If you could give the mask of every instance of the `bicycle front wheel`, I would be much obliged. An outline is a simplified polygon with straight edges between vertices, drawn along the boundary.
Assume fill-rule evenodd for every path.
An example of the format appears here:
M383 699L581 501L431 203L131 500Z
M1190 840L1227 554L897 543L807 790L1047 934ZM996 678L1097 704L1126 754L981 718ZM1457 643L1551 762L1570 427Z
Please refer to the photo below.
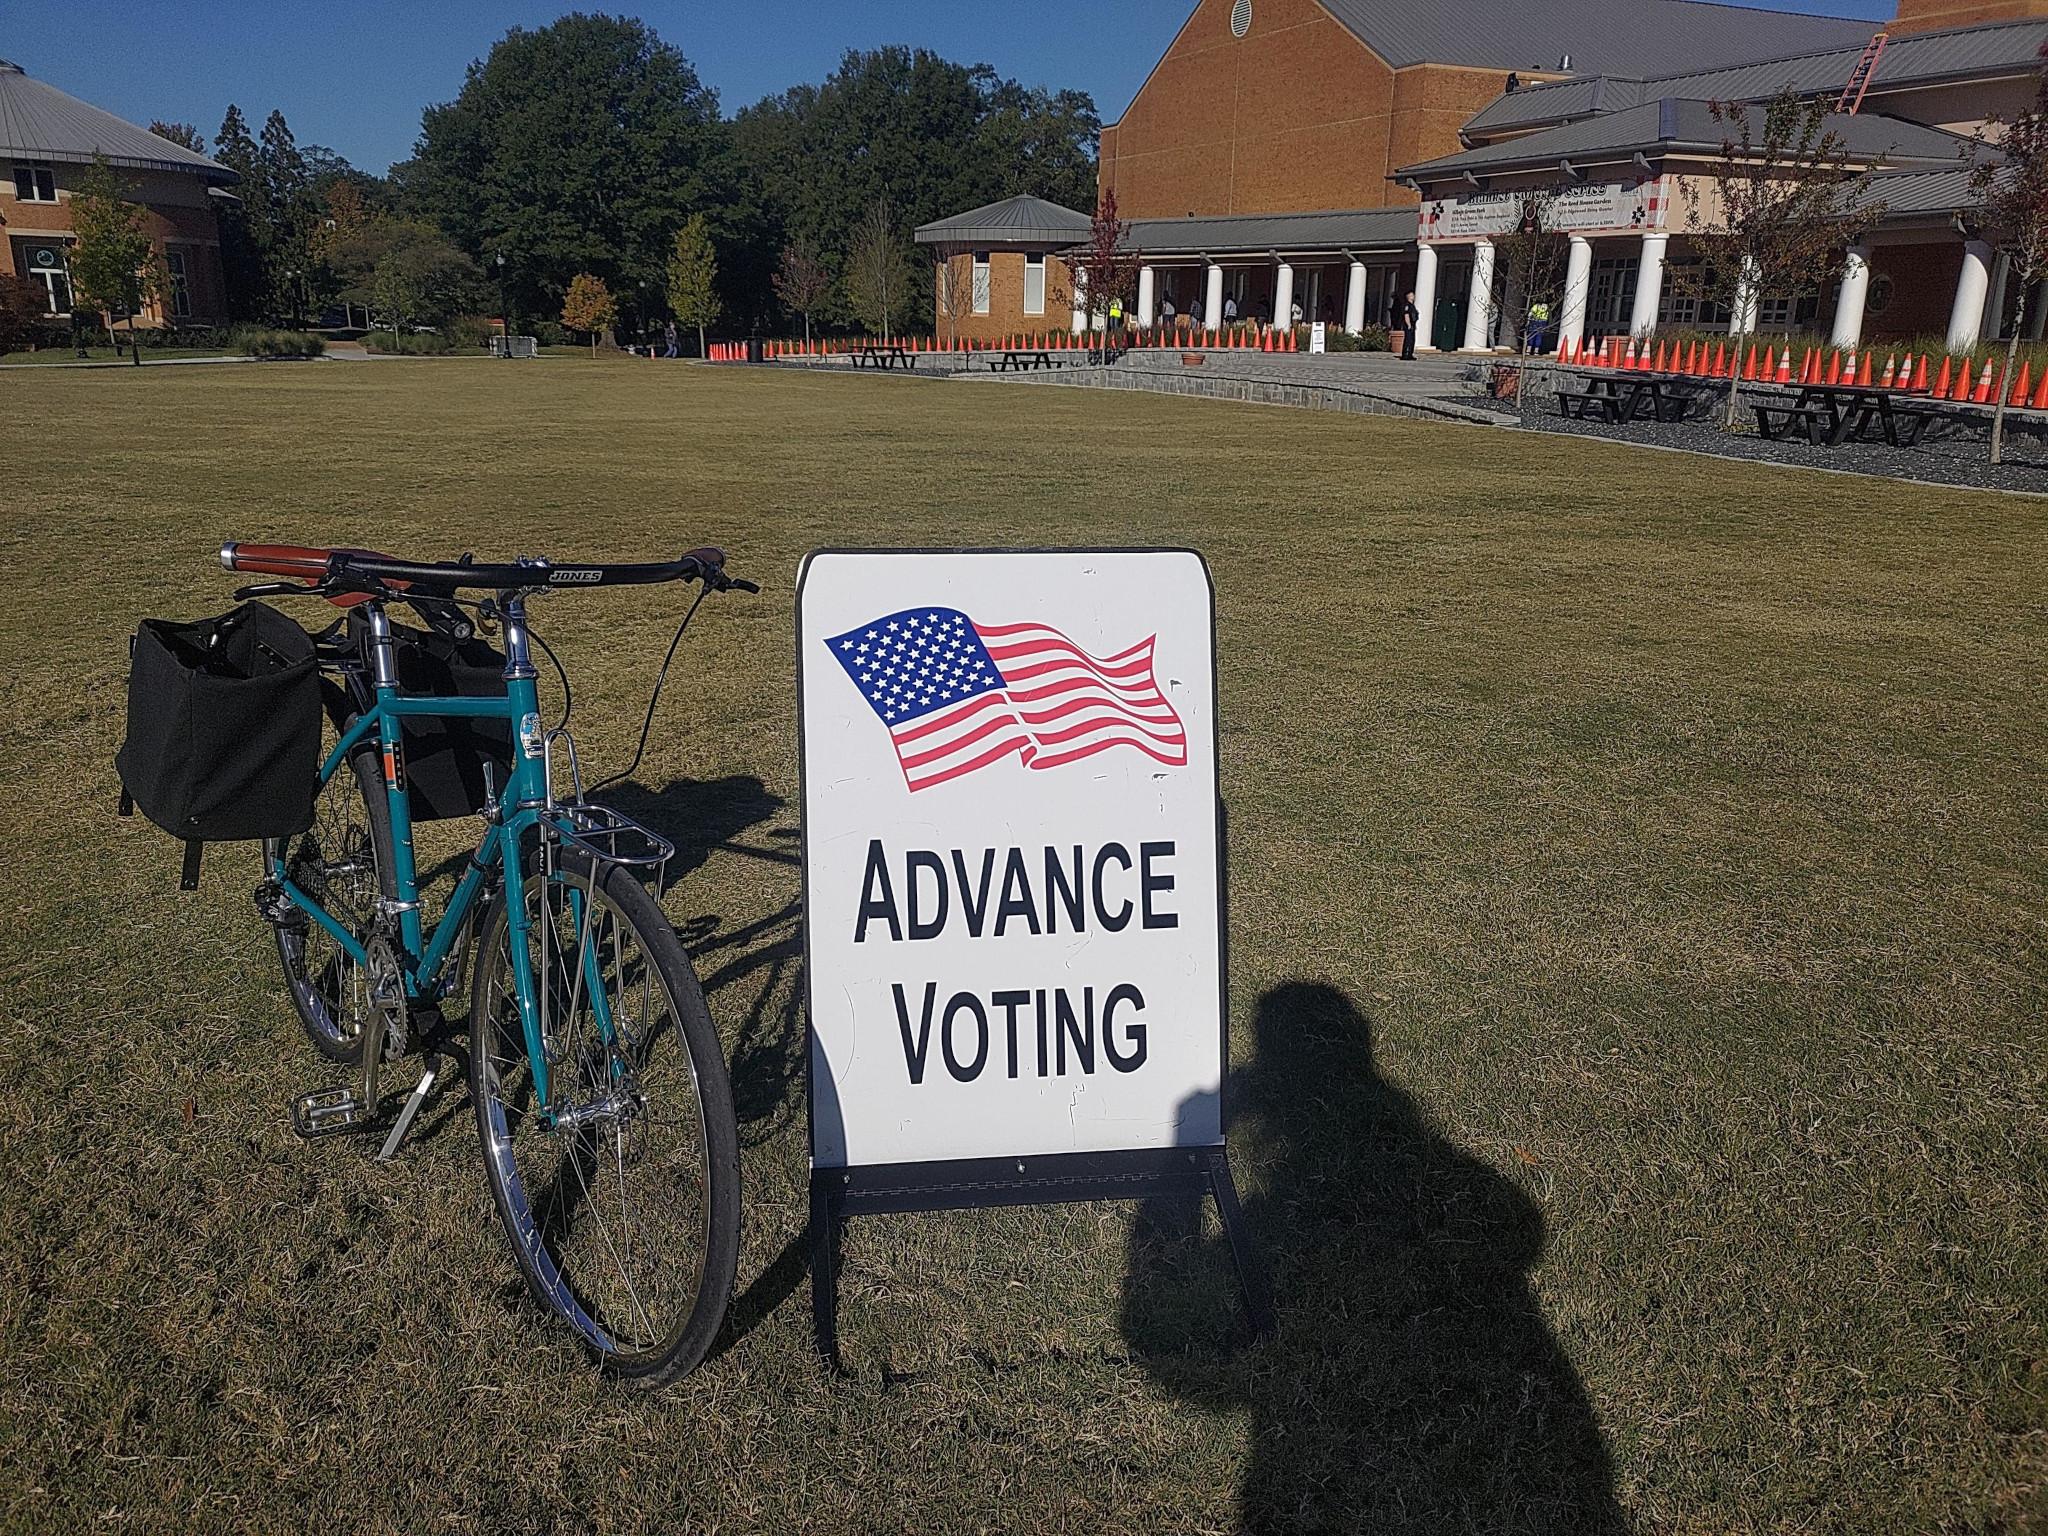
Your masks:
M506 903L498 901L479 936L472 985L470 1075L487 1178L522 1274L536 1299L567 1321L608 1372L642 1385L660 1386L694 1369L712 1344L733 1286L739 1235L738 1132L722 1053L689 956L652 896L626 869L570 857L550 877L533 868L522 882L526 932L523 945L539 1007L548 1080L545 1102L539 1095L513 983L514 941Z

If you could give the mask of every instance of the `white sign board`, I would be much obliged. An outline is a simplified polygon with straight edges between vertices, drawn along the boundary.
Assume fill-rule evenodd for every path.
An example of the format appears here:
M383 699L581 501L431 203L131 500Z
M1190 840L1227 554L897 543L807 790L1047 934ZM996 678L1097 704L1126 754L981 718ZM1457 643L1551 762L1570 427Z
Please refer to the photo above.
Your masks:
M987 1157L1220 1146L1224 1039L1212 589L1201 557L1189 551L1026 552L821 552L806 559L798 592L805 896L814 1167L835 1168Z
M1312 323L1309 349L1311 354L1322 354L1326 352L1327 340L1326 322L1317 321Z
M1543 215L1545 227L1553 231L1620 231L1662 227L1668 199L1661 177L1618 182L1567 182L1549 191ZM1489 237L1508 233L1525 214L1524 200L1513 192L1476 190L1461 196L1427 200L1422 206L1418 237L1423 240Z

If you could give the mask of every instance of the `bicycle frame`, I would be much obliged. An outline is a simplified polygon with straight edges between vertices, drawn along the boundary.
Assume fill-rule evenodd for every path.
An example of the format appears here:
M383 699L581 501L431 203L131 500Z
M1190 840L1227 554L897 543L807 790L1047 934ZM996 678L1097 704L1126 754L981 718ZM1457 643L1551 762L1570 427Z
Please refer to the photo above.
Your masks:
M356 717L319 768L323 787L344 765L353 751L374 732L379 746L392 835L395 906L402 952L400 970L408 1002L433 1004L445 997L453 984L447 973L451 954L495 870L500 874L510 933L514 991L539 1104L551 1104L541 999L528 946L529 924L519 853L524 836L545 825L574 834L559 818L549 782L546 733L542 729L522 595L509 593L500 604L507 660L505 697L417 697L399 692L390 623L381 602L365 603L374 704ZM429 930L423 922L409 796L404 775L403 721L416 718L504 719L511 727L515 748L510 774L486 816L486 832L439 918ZM269 873L284 896L330 934L360 967L369 965L368 949L359 938L289 879L282 845ZM608 998L599 978L598 951L585 939L579 961L597 1025L608 1044L614 1036ZM573 885L569 897L580 935L584 930L585 895Z

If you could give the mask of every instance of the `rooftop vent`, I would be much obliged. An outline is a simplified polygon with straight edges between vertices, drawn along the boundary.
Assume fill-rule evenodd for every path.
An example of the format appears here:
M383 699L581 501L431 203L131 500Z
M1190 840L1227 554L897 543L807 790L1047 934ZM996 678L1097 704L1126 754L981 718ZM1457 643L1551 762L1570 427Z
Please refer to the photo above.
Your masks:
M1569 53L1565 53L1560 56L1557 68L1560 72L1569 71L1572 66L1572 57Z

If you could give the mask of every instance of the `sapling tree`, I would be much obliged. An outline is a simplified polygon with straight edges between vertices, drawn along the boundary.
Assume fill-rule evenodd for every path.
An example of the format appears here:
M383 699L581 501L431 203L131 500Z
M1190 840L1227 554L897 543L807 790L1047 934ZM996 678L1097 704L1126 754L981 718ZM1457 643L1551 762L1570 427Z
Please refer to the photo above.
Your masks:
M562 311L562 323L570 329L589 333L593 358L601 336L616 322L617 302L601 278L586 272L577 274L569 284Z
M706 355L705 328L717 320L722 308L717 291L717 258L705 216L701 213L691 215L676 235L666 270L666 297L678 321L697 328L700 358Z
M1119 219L1115 191L1109 188L1103 192L1092 217L1087 242L1065 258L1079 290L1074 302L1088 317L1088 333L1094 337L1093 315L1107 315L1113 304L1127 314L1133 310L1141 260L1129 244L1129 224Z
M1883 204L1864 195L1872 164L1853 164L1845 138L1830 125L1826 102L1800 100L1789 88L1761 106L1713 101L1708 109L1723 132L1722 143L1702 174L1681 180L1689 235L1702 260L1689 272L1673 272L1675 282L1732 311L1737 340L1755 330L1760 300L1767 294L1796 295L1821 291L1843 271L1847 249L1884 214ZM1734 431L1739 407L1737 370L1730 369L1724 425Z
M1984 233L2008 260L2009 287L2018 291L2018 309L2008 341L2002 387L2012 376L2019 340L2026 326L2028 293L2048 269L2048 72L2039 73L2033 105L2010 119L1993 119L2004 130L1998 142L2003 159L1986 159L1973 168L1971 188L1981 202ZM2008 389L2000 387L1990 435L1990 462L2001 463Z
M891 339L892 326L907 304L911 287L910 266L897 233L891 204L884 198L872 203L853 233L844 281L848 303L861 323L885 342Z
M808 242L800 240L784 246L771 284L779 301L791 312L802 315L806 345L811 341L812 315L829 295L833 280L831 273Z
M1546 317L1556 314L1561 307L1569 254L1569 237L1558 228L1556 192L1548 188L1529 188L1509 193L1508 229L1493 240L1502 292L1515 298L1514 313L1507 315L1518 353L1528 351L1529 319L1540 309ZM1483 299L1491 304L1491 294Z

